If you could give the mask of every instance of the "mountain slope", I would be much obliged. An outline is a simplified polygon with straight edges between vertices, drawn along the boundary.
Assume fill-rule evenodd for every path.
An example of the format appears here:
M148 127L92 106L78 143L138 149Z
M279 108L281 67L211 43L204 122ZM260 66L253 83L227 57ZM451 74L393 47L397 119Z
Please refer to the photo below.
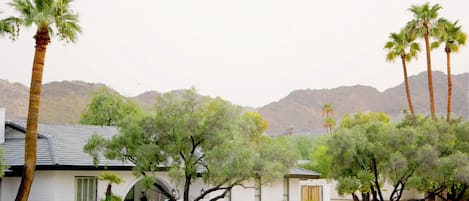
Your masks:
M342 87L331 89L310 89L296 90L280 100L255 109L269 122L268 134L277 135L283 133L289 128L293 128L294 132L301 132L324 133L326 129L322 128L323 120L321 108L326 103L331 103L335 109L333 117L337 120L345 114L368 111L384 112L390 114L394 120L399 119L403 108L407 108L404 83L381 92L372 87L359 85ZM77 81L65 81L43 84L40 115L40 122L77 123L81 114L89 103L95 90L106 85ZM28 87L17 83L12 83L0 79L0 106L7 109L7 119L26 119L29 93ZM469 113L468 108L468 87L469 73L453 75L453 116L467 117ZM428 99L427 76L425 72L409 78L413 102L416 112L428 114L429 108ZM446 74L437 71L433 73L437 115L446 115L446 101L447 89ZM129 99L137 102L143 109L149 109L154 105L156 98L160 93L155 91L149 91Z
M367 111L385 112L390 115L392 119L396 120L400 118L402 110L408 108L405 93L404 83L381 92L373 88L364 86L342 87L333 89L317 90L297 90L291 93L286 97L277 101L256 109L271 123L267 132L273 134L284 133L288 128L293 128L299 132L325 132L325 129L321 129L323 120L321 109L325 103L330 103L335 107L334 118L337 120L347 113L353 113ZM409 77L410 87L413 104L416 112L419 113L429 114L429 99L427 83L427 73L425 72ZM468 117L468 99L467 95L469 74L465 73L458 75L453 75L453 95L452 99L453 103L453 116ZM447 103L447 82L446 74L441 72L435 71L433 77L436 111L438 115L445 115Z

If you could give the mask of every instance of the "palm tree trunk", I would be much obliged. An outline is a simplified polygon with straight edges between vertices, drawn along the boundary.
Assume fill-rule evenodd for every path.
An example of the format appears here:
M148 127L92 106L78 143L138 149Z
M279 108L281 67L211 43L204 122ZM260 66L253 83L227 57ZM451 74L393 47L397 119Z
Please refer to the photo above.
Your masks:
M427 24L424 24L426 31L424 36L425 40L426 52L427 64L428 84L429 91L430 103L431 114L432 120L435 120L436 119L435 112L435 105L433 89L432 73L431 62L430 48L429 39L429 28Z
M39 27L34 37L36 41L35 51L30 88L30 94L28 114L26 131L25 142L25 149L23 174L16 199L16 201L27 201L29 196L34 176L36 163L37 141L37 133L41 91L42 85L42 77L46 52L46 48L50 41L49 33L47 27Z
M452 83L451 74L450 57L451 51L449 48L445 48L445 50L447 58L447 71L448 87L447 112L447 121L449 124L450 120L451 109L452 95Z
M416 125L416 121L415 114L412 102L411 97L410 91L408 78L406 65L405 56L404 54L403 56L401 56L402 63L403 67L404 78L405 82L405 87L407 99L408 104L410 112L411 112L412 119L414 126Z

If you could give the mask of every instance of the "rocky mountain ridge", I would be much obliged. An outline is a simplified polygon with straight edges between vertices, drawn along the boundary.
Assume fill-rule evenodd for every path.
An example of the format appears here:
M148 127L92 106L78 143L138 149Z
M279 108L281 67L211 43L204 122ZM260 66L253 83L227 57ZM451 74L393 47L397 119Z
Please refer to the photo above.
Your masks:
M295 90L285 97L277 101L255 109L261 113L269 123L268 133L272 135L283 134L290 128L295 132L320 134L326 132L322 127L323 118L321 108L326 103L330 103L335 107L334 116L336 120L340 119L344 114L369 111L384 112L391 115L393 119L399 119L403 108L407 108L404 85L404 83L381 92L372 87L360 85L352 86L344 86L331 89L313 89ZM106 85L79 81L46 82L43 86L40 115L40 122L67 123L77 123L81 114L89 103L95 90ZM24 85L0 79L0 106L7 109L7 119L25 119L27 112L29 89ZM469 73L453 75L453 116L468 117L469 113L468 87ZM410 82L412 98L416 112L428 114L429 108L428 99L427 76L425 72L409 78ZM447 82L445 73L434 71L433 76L436 104L436 110L439 115L444 115L446 111ZM161 93L154 91L149 91L130 98L144 108L148 109L154 105L156 96Z

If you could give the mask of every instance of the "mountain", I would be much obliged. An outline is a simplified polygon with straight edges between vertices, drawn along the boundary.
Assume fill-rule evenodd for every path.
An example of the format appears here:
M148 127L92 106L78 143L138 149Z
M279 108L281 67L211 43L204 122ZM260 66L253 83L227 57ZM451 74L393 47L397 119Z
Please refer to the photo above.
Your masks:
M324 118L322 116L322 106L327 103L331 103L335 109L333 117L337 120L347 113L352 113L368 111L384 112L390 115L393 120L399 119L402 114L402 110L407 108L407 101L405 93L404 82L399 85L388 89L382 92L380 92L374 88L367 86L340 87L332 89L311 90L313 89L297 90L292 92L284 98L276 102L271 103L257 109L269 122L268 133L275 134L285 133L287 129L293 128L296 132L325 133L326 129L321 129ZM409 77L409 82L411 94L415 112L420 113L429 114L429 97L427 77L427 73L425 72ZM465 73L452 76L453 82L453 95L452 99L453 107L453 116L468 117L468 87L469 73ZM433 79L436 114L445 116L447 104L447 81L446 74L436 71L433 74Z
M325 133L325 129L322 128L323 120L321 108L326 103L331 103L335 109L333 116L336 120L340 119L344 114L369 111L384 112L390 115L395 121L401 117L402 109L407 108L404 85L402 82L401 84L381 92L372 87L359 85L353 86L346 86L330 89L310 89L296 90L280 100L258 108L245 108L246 111L255 110L262 114L269 123L268 133L272 135L278 135L291 130L295 133L313 133L318 134ZM89 83L78 81L64 81L47 83L43 85L41 101L40 122L73 123L77 123L81 114L86 108L96 90L101 87L107 87L103 84ZM5 107L7 111L7 119L26 119L29 91L28 87L18 83L12 83L0 79L0 107ZM468 87L469 73L453 75L453 116L469 117L468 107ZM429 108L428 100L427 75L425 72L409 77L410 87L415 110L419 113L428 114ZM436 112L440 115L445 115L446 111L447 81L445 73L433 71L436 106ZM148 91L137 96L128 98L138 103L143 109L150 109L155 103L156 98L160 93L156 91Z

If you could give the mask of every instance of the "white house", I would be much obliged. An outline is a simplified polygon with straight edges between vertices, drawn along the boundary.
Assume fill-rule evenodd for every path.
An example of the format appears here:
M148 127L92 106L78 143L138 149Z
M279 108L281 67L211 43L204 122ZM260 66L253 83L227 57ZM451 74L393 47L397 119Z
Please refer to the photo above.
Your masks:
M98 166L94 166L92 158L83 152L83 147L92 134L99 134L109 138L119 132L115 127L59 124L39 124L38 131L38 145L36 173L30 195L30 201L97 201L104 197L107 183L95 179L102 171L108 170L121 176L125 182L118 185L113 185L113 193L123 197L125 201L139 201L143 194L151 201L161 201L166 198L155 189L145 189L141 183L141 178L135 177L132 172L132 164L109 160L102 158ZM245 183L243 187L238 186L233 189L229 195L225 197L224 201L291 201L310 200L314 197L316 201L329 201L328 196L324 196L323 190L329 191L327 185L310 183L302 184L302 181L312 181L320 177L318 173L311 171L297 168L292 170L288 175L273 182L256 188L256 181L253 180ZM0 146L6 150L4 161L10 168L0 183L0 201L9 201L14 200L20 181L24 160L24 150L25 122L5 121L4 114L4 109L0 109L0 126L0 142ZM182 186L174 183L165 171L161 170L156 176L159 183L166 187L168 191L176 193L182 192ZM195 182L190 193L193 198L201 193L207 186L200 180Z

